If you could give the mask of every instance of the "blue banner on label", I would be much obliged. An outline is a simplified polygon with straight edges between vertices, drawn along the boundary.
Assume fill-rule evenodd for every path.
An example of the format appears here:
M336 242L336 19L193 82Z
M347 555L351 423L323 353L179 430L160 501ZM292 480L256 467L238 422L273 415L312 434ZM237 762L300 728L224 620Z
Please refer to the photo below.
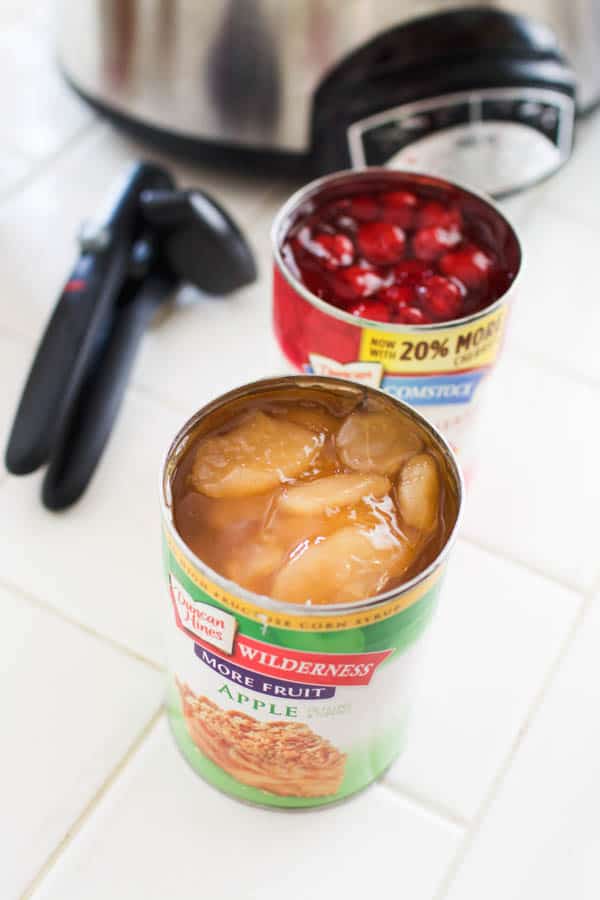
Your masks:
M217 673L239 686L251 690L266 694L275 698L284 699L321 700L334 697L337 689L333 686L309 685L268 677L236 665L206 649L198 644L194 644L194 652L199 659Z
M386 375L381 382L381 388L391 395L409 404L419 406L433 405L464 404L471 402L476 389L487 372L486 368L466 373L434 376L414 376L416 377Z

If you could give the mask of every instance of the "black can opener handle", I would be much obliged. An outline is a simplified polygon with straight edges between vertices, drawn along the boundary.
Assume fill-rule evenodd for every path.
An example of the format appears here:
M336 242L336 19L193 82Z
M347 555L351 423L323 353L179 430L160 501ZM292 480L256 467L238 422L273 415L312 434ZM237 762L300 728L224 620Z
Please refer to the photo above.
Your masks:
M81 242L81 254L60 296L39 346L23 391L6 450L6 466L11 473L20 475L32 472L49 460L70 407L75 402L78 392L109 334L117 298L128 272L131 247L140 216L139 195L145 189L169 189L175 185L165 169L150 163L137 163L132 167L111 203L109 212L92 232L84 233Z
M63 509L78 500L85 489L100 459L121 405L139 344L147 327L164 298L174 290L179 282L169 272L157 273L148 276L137 288L137 296L119 305L111 332L98 361L84 382L68 421L60 435L45 476L42 491L44 506L53 510Z
M6 452L6 465L8 470L16 475L28 474L48 462L60 423L60 411L65 402L69 384L75 379L77 365L96 306L100 289L107 275L105 261L85 252L77 262L56 305L39 346L23 391Z

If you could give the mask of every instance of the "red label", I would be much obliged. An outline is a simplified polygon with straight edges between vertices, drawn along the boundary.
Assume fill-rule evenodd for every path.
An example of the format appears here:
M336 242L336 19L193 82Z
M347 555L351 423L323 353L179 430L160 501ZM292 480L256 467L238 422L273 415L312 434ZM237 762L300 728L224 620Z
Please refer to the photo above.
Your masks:
M284 648L256 640L245 635L237 634L235 641L233 653L227 660L255 672L307 684L359 686L369 684L376 669L394 650L390 650L352 654L339 653L335 654L307 652ZM203 646L204 641L195 638L196 642Z

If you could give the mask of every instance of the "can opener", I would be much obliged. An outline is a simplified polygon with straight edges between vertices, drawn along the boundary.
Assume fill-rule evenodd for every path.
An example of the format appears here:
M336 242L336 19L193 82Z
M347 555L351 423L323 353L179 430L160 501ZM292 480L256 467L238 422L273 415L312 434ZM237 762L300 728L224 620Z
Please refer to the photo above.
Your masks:
M132 165L100 223L82 228L79 239L80 254L56 304L31 366L14 420L6 452L6 468L15 475L28 474L47 464L42 490L43 504L54 511L70 506L83 494L100 458L116 419L139 343L155 312L181 282L188 282L207 293L222 296L256 280L256 267L249 245L234 221L207 193L197 190L179 191L167 170L153 163L141 162Z

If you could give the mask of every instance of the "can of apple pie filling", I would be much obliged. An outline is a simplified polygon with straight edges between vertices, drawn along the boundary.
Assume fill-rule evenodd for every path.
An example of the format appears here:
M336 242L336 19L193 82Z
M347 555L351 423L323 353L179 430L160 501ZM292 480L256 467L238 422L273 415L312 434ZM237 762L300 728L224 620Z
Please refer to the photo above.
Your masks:
M325 389L359 401L369 395L381 397L381 391L339 379L314 376L292 376L261 381L232 391L203 408L182 427L168 451L160 477L164 558L169 593L167 713L176 743L191 766L212 785L241 800L274 807L310 807L333 803L358 791L381 775L403 748L416 673L427 629L437 604L441 581L456 533L463 492L461 475L452 451L440 433L415 410L389 396L385 401L398 407L423 429L435 450L446 491L451 493L455 519L438 556L416 577L386 593L351 604L297 605L254 594L215 572L189 549L174 526L172 481L191 439L209 418L226 417L228 408L247 399L293 389Z
M274 258L273 317L275 334L285 357L298 371L345 378L377 387L415 407L441 430L457 453L468 478L477 456L475 420L490 376L501 350L509 310L521 266L521 248L514 229L491 200L466 187L433 176L380 168L339 172L311 182L288 199L275 218L271 234ZM362 226L373 235L373 217L383 219L385 229L401 227L400 263L372 264L360 254L370 250L360 242ZM492 303L482 300L476 263L492 264L488 275L496 280ZM290 234L309 264L318 263L304 277L287 239ZM385 205L369 204L369 197L398 199ZM401 205L402 197L418 198L414 210ZM425 308L415 308L412 298L425 298ZM506 271L506 278L498 281L500 260ZM452 218L453 213L461 216L465 231ZM371 239L375 257L382 247ZM334 297L336 281L343 293ZM319 210L324 210L325 220L319 223ZM466 295L461 309L459 293ZM426 227L417 228L418 216ZM447 255L439 249L446 243Z

